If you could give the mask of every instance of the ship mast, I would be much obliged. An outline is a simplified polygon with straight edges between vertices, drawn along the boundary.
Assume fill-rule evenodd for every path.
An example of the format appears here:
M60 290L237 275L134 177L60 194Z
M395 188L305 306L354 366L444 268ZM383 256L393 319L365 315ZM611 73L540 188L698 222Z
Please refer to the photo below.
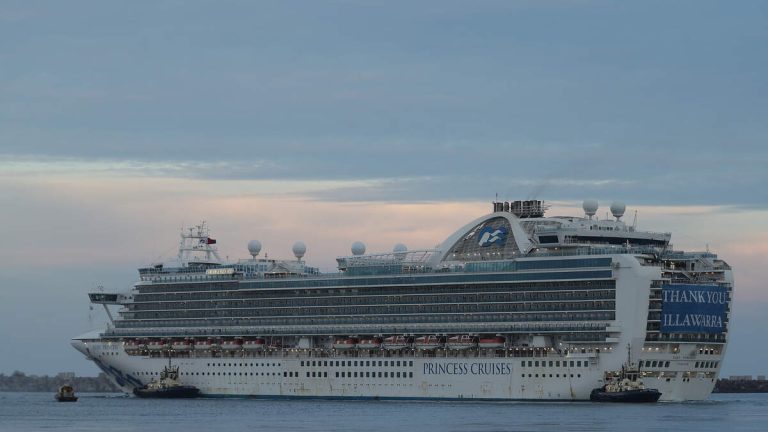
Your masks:
M209 230L204 220L201 224L186 229L182 228L179 247L178 260L183 267L192 262L219 263L221 260L215 247L216 241L209 236ZM204 254L204 258L200 257Z

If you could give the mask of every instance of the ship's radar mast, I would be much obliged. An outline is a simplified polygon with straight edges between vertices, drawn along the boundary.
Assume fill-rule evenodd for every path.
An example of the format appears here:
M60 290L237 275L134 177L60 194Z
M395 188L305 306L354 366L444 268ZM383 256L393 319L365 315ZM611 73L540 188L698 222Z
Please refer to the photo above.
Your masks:
M179 262L183 267L191 263L208 263L217 264L221 262L218 252L215 246L216 240L209 236L209 230L204 220L198 225L186 229L182 228L178 257Z

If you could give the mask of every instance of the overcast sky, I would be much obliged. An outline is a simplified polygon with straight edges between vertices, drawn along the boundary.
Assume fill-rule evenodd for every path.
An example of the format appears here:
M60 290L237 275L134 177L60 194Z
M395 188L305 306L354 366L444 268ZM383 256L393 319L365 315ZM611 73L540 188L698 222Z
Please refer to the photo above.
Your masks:
M103 324L103 312L89 310L85 294L99 284L111 289L130 289L137 266L174 255L179 226L208 219L226 256L244 258L247 240L258 237L272 256L290 256L290 245L299 238L308 244L308 260L327 269L356 240L366 241L369 251L386 251L399 241L414 247L432 247L470 219L488 212L492 198L550 200L558 212L579 215L582 198L598 198L605 212L612 199L627 201L630 217L637 209L640 228L671 232L676 246L702 250L709 246L735 267L737 284L732 336L723 374L768 374L764 283L768 249L768 3L760 1L462 1L364 1L211 1L55 2L4 1L0 3L0 218L5 246L0 251L0 343L14 348L0 356L0 372L54 373L65 369L94 375L97 369L68 346L69 338Z

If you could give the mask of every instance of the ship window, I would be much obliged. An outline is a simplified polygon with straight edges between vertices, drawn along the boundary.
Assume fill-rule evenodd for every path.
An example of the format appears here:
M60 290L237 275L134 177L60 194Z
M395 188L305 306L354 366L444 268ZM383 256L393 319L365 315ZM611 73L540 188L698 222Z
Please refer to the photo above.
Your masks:
M300 364L303 368L304 365L304 361L301 361Z
M556 367L560 367L560 361L556 361L555 364Z
M327 377L327 375L328 377L327 372L323 372L323 377Z
M358 366L358 361L354 361L354 365L355 367Z
M413 361L409 361L409 366L413 367L411 366L413 366Z
M538 367L539 365L539 361L535 361L535 366Z
M397 372L396 375L397 378L400 378L400 372Z
M384 372L384 377L387 378L388 378L388 372Z
M380 370L378 373L378 377L381 378L382 377L382 373Z
M413 378L413 372L409 372L409 378Z
M665 367L669 367L670 366L670 362L668 361L665 362Z
M574 363L576 363L574 361L570 361L570 367L574 367Z
M324 367L327 367L328 366L328 362L326 361L322 362L324 363Z
M283 374L284 377L287 377L287 375L288 377L287 372L284 371Z
M339 377L339 373L337 370L335 373L335 377L339 378L337 377Z
M307 371L306 373L306 377L310 377L310 372Z
M358 373L356 370L354 373L354 377L358 377Z
M381 367L382 365L382 361L378 361L378 366Z
M370 361L366 361L366 366L370 366Z
M582 362L581 361L577 361L577 367L581 367L582 366Z
M644 366L644 362L642 361L643 360L639 361L639 368L642 368Z
M526 361L521 361L521 367L524 368L526 364Z
M366 372L365 375L366 377L370 377L370 372Z

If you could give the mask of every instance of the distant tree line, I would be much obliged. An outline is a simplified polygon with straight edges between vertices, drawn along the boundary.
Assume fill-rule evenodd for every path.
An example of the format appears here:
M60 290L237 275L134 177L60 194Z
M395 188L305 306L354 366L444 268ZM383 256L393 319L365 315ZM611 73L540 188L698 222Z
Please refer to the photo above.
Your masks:
M719 379L716 383L714 391L716 393L768 393L768 380L739 380Z
M76 392L117 392L121 391L111 383L104 373L100 373L97 377L82 377L74 376L74 374L62 373L53 377L47 376L27 375L19 371L15 371L10 375L0 374L0 391L15 392L54 392L58 390L60 386L67 384L72 385Z

